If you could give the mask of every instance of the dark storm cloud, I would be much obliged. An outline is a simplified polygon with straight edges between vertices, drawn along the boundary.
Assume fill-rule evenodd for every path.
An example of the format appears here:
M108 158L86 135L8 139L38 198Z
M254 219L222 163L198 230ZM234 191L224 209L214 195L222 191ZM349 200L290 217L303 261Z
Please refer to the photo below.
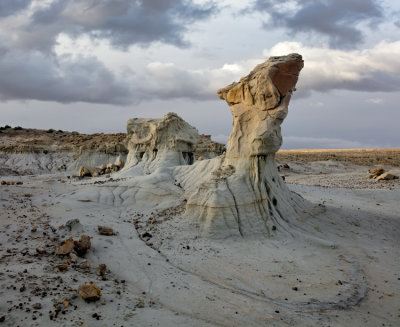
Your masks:
M189 45L185 38L190 24L207 18L217 10L216 5L211 2L200 6L188 0L55 0L48 5L39 2L15 0L1 0L0 5L0 100L16 99L29 100L55 101L63 103L82 101L96 103L127 104L149 97L145 94L132 94L131 91L136 87L126 80L120 81L103 63L92 57L73 58L66 56L57 56L54 50L58 37L62 32L74 38L84 34L99 39L107 39L113 46L125 49L134 44L147 46L155 42L165 43L184 48Z
M184 36L190 24L207 18L217 11L216 4L210 3L201 6L185 0L145 0L141 1L127 0L107 0L103 1L93 0L57 0L48 7L35 12L31 23L27 28L33 32L53 31L53 41L61 31L73 36L85 33L97 38L107 39L115 46L126 48L134 44L147 45L157 41L183 47L189 45Z
M305 33L315 33L327 37L331 47L340 48L351 48L363 41L363 34L357 25L362 23L372 27L383 21L383 11L377 0L312 0L292 1L284 0L280 1L272 0L256 0L254 4L250 10L260 12L268 13L270 17L269 21L264 23L263 26L266 30L277 27L282 27L288 30L290 34ZM290 4L296 4L291 9Z
M11 15L16 13L23 9L25 9L31 2L31 0L1 0L0 5L0 17L3 17Z
M79 58L79 60L74 60L67 56L57 57L50 55L46 55L39 52L31 53L18 52L14 51L8 53L0 59L0 100L4 100L27 99L31 100L54 101L62 103L77 102L102 103L125 104L130 103L132 95L128 87L123 83L118 82L110 71L100 62L95 58Z

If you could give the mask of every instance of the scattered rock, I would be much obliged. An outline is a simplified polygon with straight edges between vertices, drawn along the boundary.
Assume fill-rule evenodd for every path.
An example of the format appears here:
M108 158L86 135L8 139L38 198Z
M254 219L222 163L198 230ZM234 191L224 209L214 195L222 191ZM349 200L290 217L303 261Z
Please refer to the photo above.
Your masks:
M74 242L72 238L69 238L69 239L62 241L60 244L57 248L55 252L56 255L64 255L68 254L72 252L74 248Z
M67 263L61 263L57 265L58 270L62 272L64 272L68 270L69 264Z
M142 235L142 238L152 238L152 234L150 234L150 233L146 231L146 233L145 231Z
M37 227L36 226L32 226L31 231L32 232L36 232L37 231Z
M102 295L100 290L98 286L96 284L92 283L87 283L79 286L78 290L78 294L82 297L82 299L88 302L96 301L100 299Z
M96 275L100 276L104 276L107 272L107 266L104 264L99 264L99 265L96 269L95 274L96 272Z
M37 247L36 250L37 253L41 254L45 254L46 252L46 250L42 247Z
M79 219L72 219L68 220L65 224L65 227L69 229L69 231L73 231L71 230L78 228L76 227L80 226L80 222Z
M89 264L88 260L82 260L80 263L75 266L76 269L82 272L90 272L90 262Z
M33 309L38 310L42 308L42 307L41 303L37 303L33 304L32 308L33 306Z
M98 230L99 234L109 236L115 235L115 233L112 228L103 226L98 226Z
M81 166L79 169L78 173L79 177L92 177L92 173L91 170L90 170L86 167Z
M74 249L79 256L81 256L85 255L88 249L90 249L91 245L90 237L87 235L81 235L80 239L79 240L74 242Z
M70 255L70 259L72 263L76 263L78 259L77 255L76 254L71 252Z
M389 292L384 292L384 295L391 297L393 296L393 293Z

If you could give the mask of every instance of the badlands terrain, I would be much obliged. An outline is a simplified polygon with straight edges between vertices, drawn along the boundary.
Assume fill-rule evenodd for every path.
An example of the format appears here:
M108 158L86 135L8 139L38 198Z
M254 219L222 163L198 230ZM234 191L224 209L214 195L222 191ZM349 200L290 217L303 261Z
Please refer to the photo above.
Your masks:
M233 129L226 147L213 141L172 112L159 119L132 118L127 123L127 133L86 135L77 133L51 130L44 131L7 126L0 128L0 265L0 325L9 326L344 326L400 326L400 320L400 180L400 149L370 150L279 150L282 142L280 125L288 112L288 105L303 64L301 56L293 54L282 57L273 57L257 67L246 77L218 91L218 96L227 102L233 115Z

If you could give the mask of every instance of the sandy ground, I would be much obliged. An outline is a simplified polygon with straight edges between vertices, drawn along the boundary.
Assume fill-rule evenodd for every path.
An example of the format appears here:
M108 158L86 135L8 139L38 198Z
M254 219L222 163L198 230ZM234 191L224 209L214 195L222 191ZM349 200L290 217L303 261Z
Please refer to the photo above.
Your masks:
M323 326L400 326L400 184L399 180L379 182L364 179L369 167L327 161L310 163L289 163L290 169L280 170L290 188L310 202L297 219L305 225L303 229L294 229L292 238L210 240L198 236L197 226L184 217L184 202L175 202L171 208L162 211L149 207L144 208L129 199L129 178L123 180L89 179L81 181L71 181L60 175L0 176L5 180L22 181L24 185L0 186L0 237L0 318L4 326ZM70 256L55 256L54 249L61 241L71 237L77 240L81 234L90 234L92 246L86 255L73 263ZM85 303L76 292L78 285L93 281L101 288L102 296L98 302ZM112 227L116 234L111 236L100 235L96 229L100 225ZM103 276L96 275L96 266L105 263L109 271ZM387 171L399 172L394 167L385 167ZM46 252L38 253L36 247L42 247ZM75 218L80 223L70 224Z

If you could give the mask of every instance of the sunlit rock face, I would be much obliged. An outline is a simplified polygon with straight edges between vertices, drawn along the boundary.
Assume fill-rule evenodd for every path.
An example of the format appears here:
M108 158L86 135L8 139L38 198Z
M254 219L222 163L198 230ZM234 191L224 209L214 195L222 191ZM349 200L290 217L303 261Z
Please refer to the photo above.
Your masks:
M293 91L297 82L300 71L303 66L303 61L301 56L297 54L291 54L287 56L272 57L267 61L255 67L253 71L238 82L233 83L217 92L220 98L226 101L230 107L234 119L233 124L233 128L228 142L227 153L227 158L248 157L258 155L265 155L277 152L281 145L282 141L280 126L288 112L288 105Z
M201 227L203 235L216 237L245 236L260 234L268 236L278 232L291 234L291 225L295 224L296 213L299 209L301 199L290 191L278 173L275 161L275 155L282 143L281 124L288 112L288 105L303 65L302 57L298 54L290 54L286 56L273 57L253 69L248 75L218 91L218 96L227 102L233 115L233 128L229 138L225 156L214 165L210 178L201 184L188 200L187 213L195 217Z

